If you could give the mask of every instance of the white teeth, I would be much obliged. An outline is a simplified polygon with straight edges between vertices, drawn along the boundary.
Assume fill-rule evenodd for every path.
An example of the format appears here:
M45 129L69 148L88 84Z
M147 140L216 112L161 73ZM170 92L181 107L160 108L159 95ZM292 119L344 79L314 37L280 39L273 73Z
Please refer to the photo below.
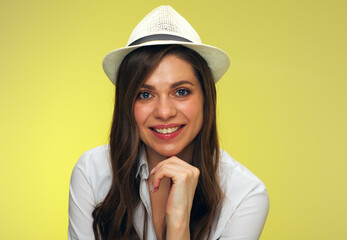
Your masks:
M169 128L159 129L155 128L154 130L158 133L165 134L169 133L169 134L177 131L180 127L172 127L174 128Z

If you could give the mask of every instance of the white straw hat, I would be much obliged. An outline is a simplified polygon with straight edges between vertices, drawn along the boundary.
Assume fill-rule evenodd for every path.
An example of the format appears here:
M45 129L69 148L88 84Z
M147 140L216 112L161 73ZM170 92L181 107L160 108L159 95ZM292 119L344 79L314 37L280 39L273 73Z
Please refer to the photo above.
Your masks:
M215 83L222 77L227 70L230 64L229 56L223 51L215 47L203 44L202 43L198 34L189 23L170 6L160 6L155 9L146 16L135 28L132 32L127 43L126 47L109 52L103 59L103 68L106 74L113 84L115 85L118 69L125 56L134 50L143 46L177 44L190 48L198 53L206 60L214 78Z

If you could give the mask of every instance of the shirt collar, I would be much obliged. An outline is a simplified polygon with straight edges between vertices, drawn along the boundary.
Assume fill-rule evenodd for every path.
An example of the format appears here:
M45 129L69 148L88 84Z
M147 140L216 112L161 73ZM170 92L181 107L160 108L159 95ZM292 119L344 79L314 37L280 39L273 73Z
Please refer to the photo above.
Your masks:
M141 180L144 179L148 179L149 173L147 160L145 147L143 146L142 145L140 152L140 156L137 167L136 178L139 176L140 176Z

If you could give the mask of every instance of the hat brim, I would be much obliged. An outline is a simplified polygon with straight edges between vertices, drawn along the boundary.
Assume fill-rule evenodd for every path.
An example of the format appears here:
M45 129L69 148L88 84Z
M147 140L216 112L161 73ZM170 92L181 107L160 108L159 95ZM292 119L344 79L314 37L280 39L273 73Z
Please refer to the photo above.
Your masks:
M228 55L222 50L218 48L209 45L193 43L189 43L177 41L151 41L138 45L126 47L114 50L108 53L104 58L102 64L104 71L113 84L115 84L119 67L125 56L134 50L144 46L159 45L171 45L175 44L184 46L193 50L202 56L206 61L208 65L211 70L215 83L223 76L229 67L230 61Z

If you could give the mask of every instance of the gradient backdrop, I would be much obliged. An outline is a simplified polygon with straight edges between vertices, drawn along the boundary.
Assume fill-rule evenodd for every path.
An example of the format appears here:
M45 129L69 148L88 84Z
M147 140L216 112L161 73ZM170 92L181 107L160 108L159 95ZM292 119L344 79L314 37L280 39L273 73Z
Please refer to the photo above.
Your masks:
M204 43L217 46L225 50L231 57L231 68L218 84L218 121L222 147L265 182L270 196L270 211L261 239L266 240L347 239L346 217L347 211L346 169L347 165L347 112L346 52L347 32L346 1L297 0L291 1L278 0L170 1L110 1L62 0L58 1L38 0L0 0L0 182L1 186L0 209L0 239L12 240L67 239L69 182L72 169L81 154L88 149L107 143L113 104L114 88L103 72L101 65L104 55L114 49L125 45L132 29L146 14L159 5L170 4L191 23L200 35Z

